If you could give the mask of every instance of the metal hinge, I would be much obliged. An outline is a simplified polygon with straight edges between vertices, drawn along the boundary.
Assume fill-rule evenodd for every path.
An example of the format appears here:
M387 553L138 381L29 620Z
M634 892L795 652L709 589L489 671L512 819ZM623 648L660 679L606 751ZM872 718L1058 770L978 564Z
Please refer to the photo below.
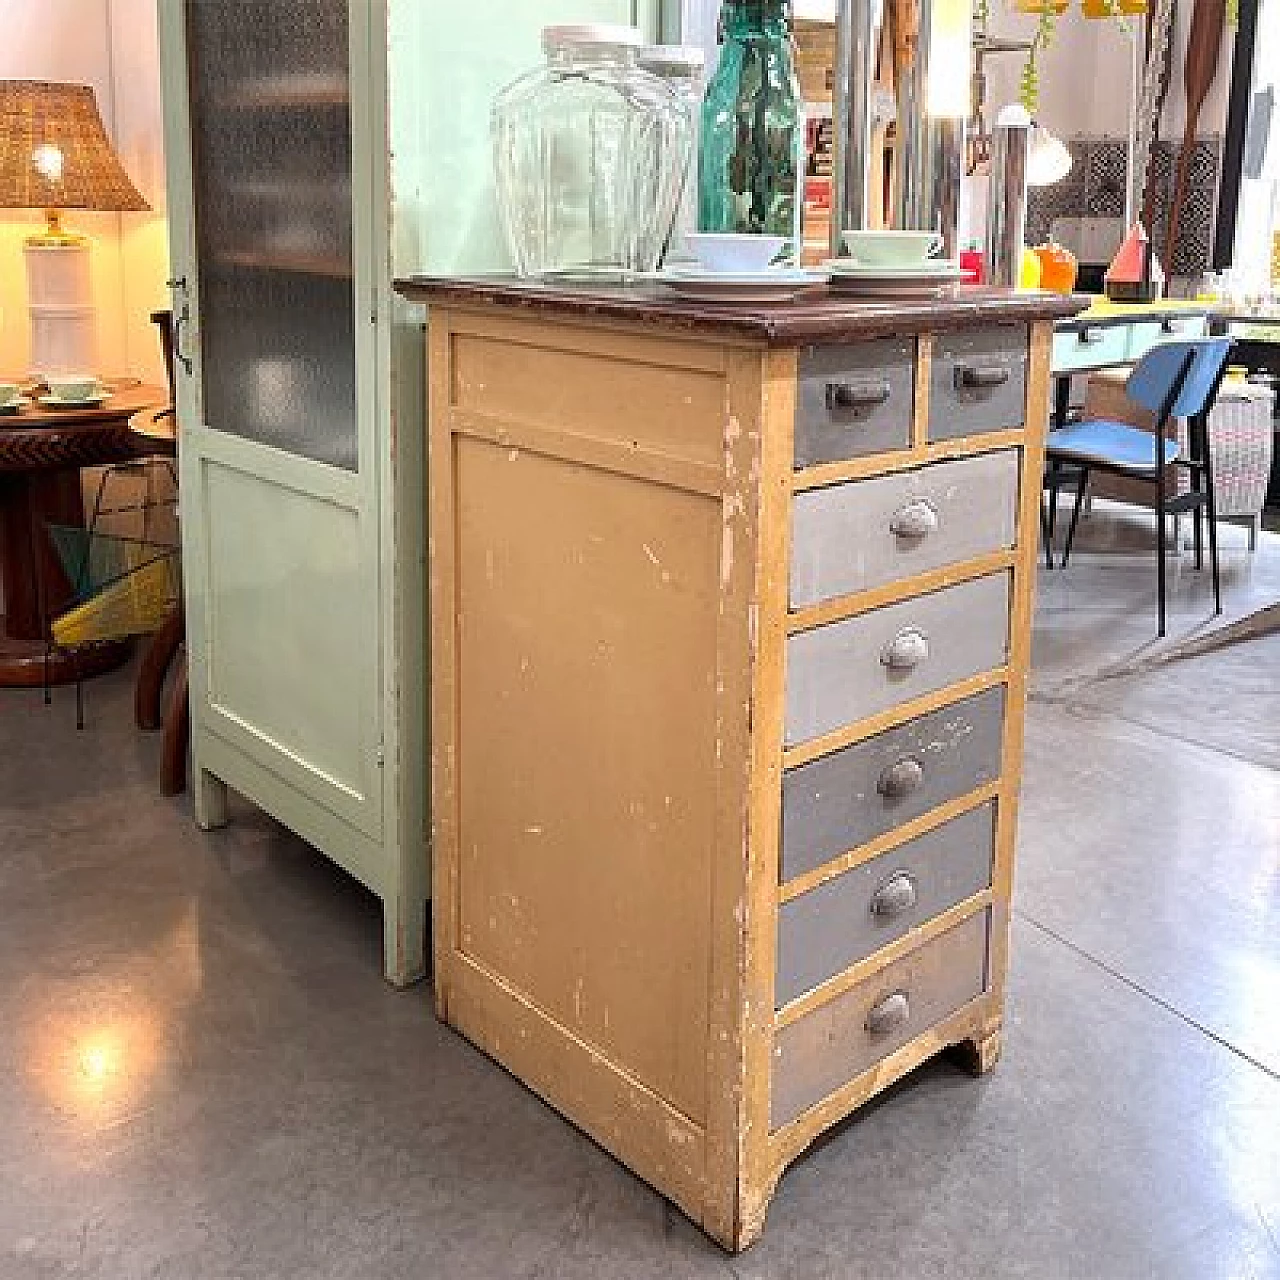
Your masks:
M375 756L377 768L383 768L385 765L385 751L383 743L380 742L377 747Z

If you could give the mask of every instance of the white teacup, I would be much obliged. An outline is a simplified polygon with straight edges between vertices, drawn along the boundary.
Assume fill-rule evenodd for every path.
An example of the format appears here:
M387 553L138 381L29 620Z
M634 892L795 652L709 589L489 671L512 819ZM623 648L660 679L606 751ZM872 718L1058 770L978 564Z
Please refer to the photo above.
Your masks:
M922 264L938 252L942 245L942 236L934 231L916 230L845 230L842 236L846 247L859 264L877 267L907 267Z
M754 273L767 269L787 242L786 237L760 234L730 233L686 233L685 240L689 251L706 271L725 273Z
M101 392L101 384L95 376L81 374L49 375L47 379L51 394L58 399L68 401L84 401L95 397Z
M0 382L0 406L8 405L18 398L21 392L21 388L18 384L5 382Z

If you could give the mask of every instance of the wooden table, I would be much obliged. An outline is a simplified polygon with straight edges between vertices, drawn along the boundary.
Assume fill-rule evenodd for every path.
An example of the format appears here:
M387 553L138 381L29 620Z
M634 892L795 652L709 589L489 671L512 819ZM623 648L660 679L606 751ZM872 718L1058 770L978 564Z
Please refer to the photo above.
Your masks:
M80 471L84 467L128 462L146 454L128 424L137 411L165 400L163 390L142 385L119 393L92 409L50 409L31 403L15 414L0 416L0 591L4 612L0 619L0 687L37 686L47 680L54 685L96 675L122 664L132 648L126 640L76 648L49 650L46 624L71 598L71 588L46 531L49 524L83 525Z

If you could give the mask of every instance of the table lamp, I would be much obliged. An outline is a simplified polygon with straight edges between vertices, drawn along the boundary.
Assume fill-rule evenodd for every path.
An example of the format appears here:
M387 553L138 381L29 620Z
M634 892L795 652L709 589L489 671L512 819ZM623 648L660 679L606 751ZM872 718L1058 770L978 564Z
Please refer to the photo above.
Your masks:
M39 209L45 212L46 228L24 242L30 325L30 366L39 375L94 372L96 365L96 315L93 301L88 239L62 229L61 210L145 211L150 208L124 171L106 135L91 86L19 80L0 80L0 208Z

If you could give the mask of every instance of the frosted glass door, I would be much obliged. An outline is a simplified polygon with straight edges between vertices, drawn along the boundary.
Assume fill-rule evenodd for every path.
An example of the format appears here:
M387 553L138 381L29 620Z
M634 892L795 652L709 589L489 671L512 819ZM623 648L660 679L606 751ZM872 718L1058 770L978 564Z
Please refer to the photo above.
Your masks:
M347 0L186 0L197 252L200 266L203 420L207 427L264 443L296 455L353 470L358 468L352 231L351 104Z

